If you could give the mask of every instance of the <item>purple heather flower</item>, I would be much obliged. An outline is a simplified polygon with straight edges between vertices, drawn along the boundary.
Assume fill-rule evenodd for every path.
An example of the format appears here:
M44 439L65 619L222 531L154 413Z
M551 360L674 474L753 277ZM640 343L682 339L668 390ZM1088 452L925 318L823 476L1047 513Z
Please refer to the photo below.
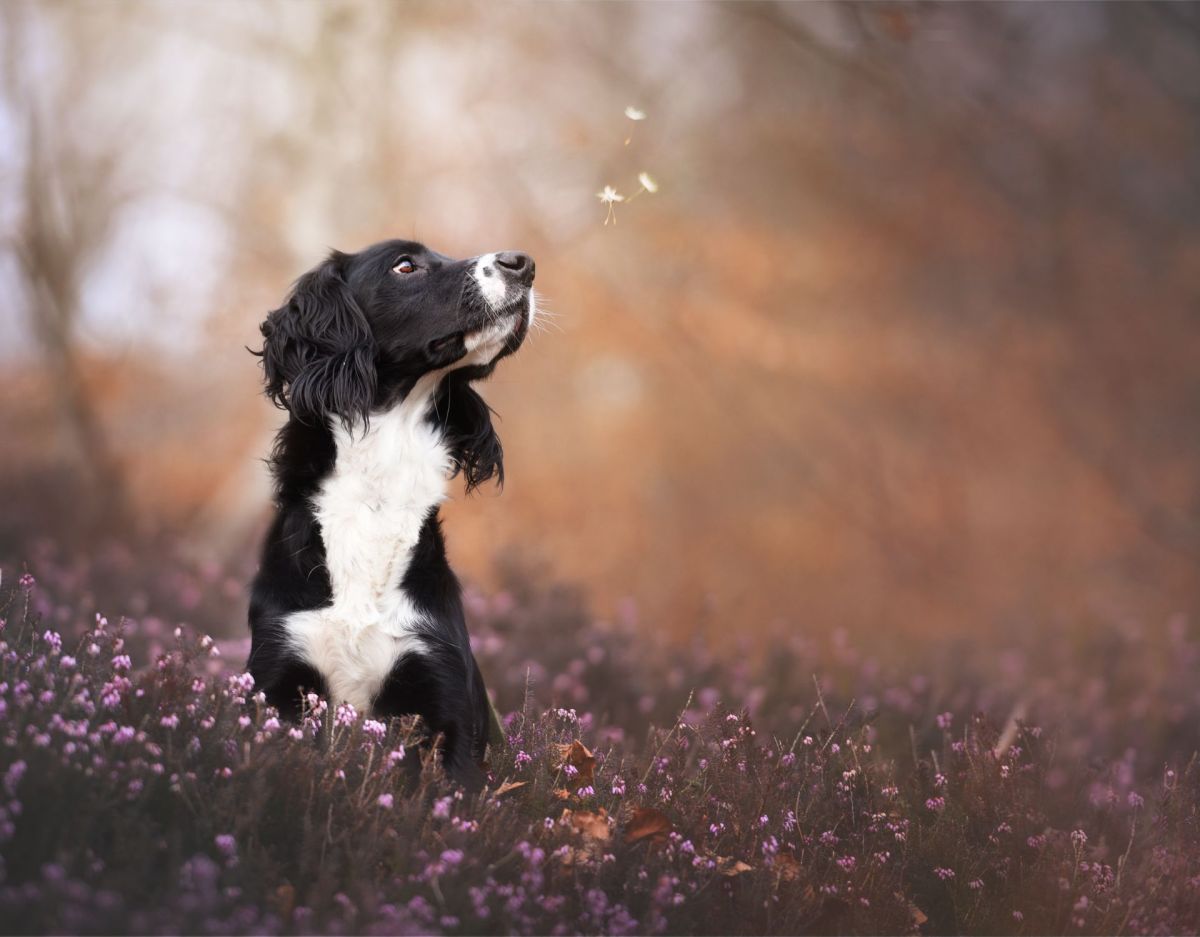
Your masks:
M945 807L945 801L944 797L938 796L936 797L930 798L924 803L927 809L934 812L941 812Z
M235 837L230 834L219 834L214 838L214 842L219 852L227 858L231 858L237 855L237 845Z
M363 720L363 733L377 740L381 740L386 736L387 730L387 726L381 721L370 719Z
M32 589L36 582L36 580L32 574L27 572L21 576L19 580L19 584L22 589L28 590Z
M10 765L4 776L4 784L6 789L10 795L15 795L16 789L27 770L27 766L26 762L22 760L18 760Z
M953 869L941 867L935 867L933 870L938 877L944 881L954 879L955 877L955 873Z
M394 796L390 793L384 793L379 796L377 800L377 804L384 809L392 809L394 802Z
M355 707L351 704L347 702L343 702L338 705L335 715L335 726L349 726L358 720L358 713Z

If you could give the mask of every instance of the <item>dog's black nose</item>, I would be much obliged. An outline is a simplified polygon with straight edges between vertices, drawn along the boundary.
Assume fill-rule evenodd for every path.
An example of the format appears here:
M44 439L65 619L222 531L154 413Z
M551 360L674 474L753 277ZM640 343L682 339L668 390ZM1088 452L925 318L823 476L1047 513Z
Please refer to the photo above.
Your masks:
M521 252L507 251L496 254L495 259L496 265L502 269L506 275L528 287L533 283L535 275L535 263L529 255Z

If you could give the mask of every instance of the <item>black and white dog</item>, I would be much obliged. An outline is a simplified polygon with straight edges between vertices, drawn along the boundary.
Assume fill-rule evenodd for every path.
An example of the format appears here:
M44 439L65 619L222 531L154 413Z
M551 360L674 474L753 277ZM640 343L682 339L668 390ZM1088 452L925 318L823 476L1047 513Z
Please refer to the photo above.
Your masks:
M494 477L503 482L502 450L487 404L471 386L521 345L535 317L534 262L524 253L502 252L456 261L413 242L394 240L348 255L337 252L299 279L285 305L269 314L262 327L266 393L290 415L278 435L271 462L275 483L276 513L264 546L249 605L252 644L248 668L270 703L288 718L299 718L303 693L313 692L383 718L418 713L433 733L444 738L444 764L455 777L477 786L487 739L490 704L468 640L458 581L448 565L438 512L450 479L461 471L468 491Z

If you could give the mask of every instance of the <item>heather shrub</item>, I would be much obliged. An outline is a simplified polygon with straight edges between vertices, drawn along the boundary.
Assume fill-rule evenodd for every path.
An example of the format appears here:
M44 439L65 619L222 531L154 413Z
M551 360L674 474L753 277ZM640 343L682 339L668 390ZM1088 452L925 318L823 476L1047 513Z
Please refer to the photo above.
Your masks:
M245 675L241 624L230 613L239 575L168 551L155 567L118 544L66 562L49 543L34 550L28 573L6 565L0 587L0 926L5 932L396 933L1194 933L1200 920L1200 769L1192 756L1200 713L1193 679L1197 647L1180 621L1155 634L1129 627L1093 630L1086 639L1014 634L1007 649L924 648L919 658L858 648L843 634L820 638L781 628L763 657L698 643L684 649L648 638L631 607L613 621L596 621L577 594L512 573L500 593L467 596L477 654L502 712L507 744L489 752L489 790L469 797L446 780L412 719L384 723L311 697L302 725L282 724ZM98 604L129 596L131 618Z

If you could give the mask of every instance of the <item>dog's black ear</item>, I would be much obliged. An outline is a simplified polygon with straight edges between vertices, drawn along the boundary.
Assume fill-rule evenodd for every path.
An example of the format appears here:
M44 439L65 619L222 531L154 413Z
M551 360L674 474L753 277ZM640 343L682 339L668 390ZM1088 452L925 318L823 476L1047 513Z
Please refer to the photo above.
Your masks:
M335 252L329 259L299 279L285 305L271 312L260 328L265 341L261 352L267 396L305 423L326 423L330 415L339 418L348 428L357 418L366 422L375 397L377 383L374 339L365 317L340 273L343 256Z
M435 413L445 432L444 440L449 447L456 475L461 470L466 480L466 491L470 492L494 477L502 488L504 482L503 449L492 422L492 410L470 384L467 375L451 372L442 383L435 404Z

